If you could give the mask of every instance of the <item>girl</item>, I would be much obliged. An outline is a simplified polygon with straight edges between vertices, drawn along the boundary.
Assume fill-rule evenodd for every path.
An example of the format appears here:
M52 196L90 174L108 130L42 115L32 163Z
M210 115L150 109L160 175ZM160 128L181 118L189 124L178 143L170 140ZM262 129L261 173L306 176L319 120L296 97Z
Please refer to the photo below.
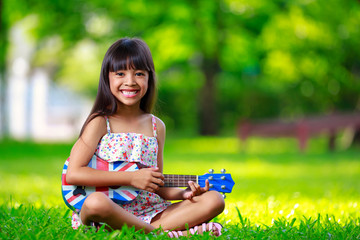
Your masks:
M206 186L202 188L196 183L190 181L187 189L163 187L163 150L165 139L165 124L151 113L155 98L156 83L154 65L150 51L146 43L139 39L124 38L117 41L109 48L103 60L97 96L93 108L82 129L79 138L72 148L66 178L67 184L83 186L105 186L128 185L141 190L137 198L128 204L117 204L100 192L94 192L86 198L79 215L75 214L73 218L73 227L80 224L91 225L102 223L106 223L113 229L121 229L123 225L134 226L136 230L142 229L148 233L159 227L167 231L170 237L176 237L189 234L201 234L208 231L213 235L217 236L221 235L221 225L217 223L207 223L224 210L224 201L221 195L215 191L209 191L209 184L206 180ZM137 171L127 172L112 172L96 170L87 166L94 152L99 157L109 162L118 161L136 162L144 167ZM166 200L183 200L173 204ZM186 226L191 227L188 232Z

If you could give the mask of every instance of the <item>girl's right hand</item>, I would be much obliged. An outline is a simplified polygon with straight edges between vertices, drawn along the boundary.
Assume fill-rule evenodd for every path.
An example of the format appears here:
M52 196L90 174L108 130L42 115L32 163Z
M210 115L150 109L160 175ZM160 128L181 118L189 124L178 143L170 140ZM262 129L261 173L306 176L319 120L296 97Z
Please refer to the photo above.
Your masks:
M130 182L131 186L132 186L139 189L151 192L153 192L157 191L160 187L164 185L164 177L162 173L158 172L158 168L144 168L137 171L132 172L132 177Z

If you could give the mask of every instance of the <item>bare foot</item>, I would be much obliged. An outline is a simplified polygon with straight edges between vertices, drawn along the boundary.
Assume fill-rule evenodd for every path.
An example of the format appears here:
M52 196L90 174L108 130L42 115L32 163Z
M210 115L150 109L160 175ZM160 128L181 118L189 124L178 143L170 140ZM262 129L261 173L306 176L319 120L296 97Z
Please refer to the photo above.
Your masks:
M168 231L168 236L172 238L177 238L181 236L195 235L197 234L201 235L205 232L210 232L211 235L216 237L221 235L222 225L218 223L215 223L212 222L208 223L204 223L201 225L193 227L188 230L182 231Z

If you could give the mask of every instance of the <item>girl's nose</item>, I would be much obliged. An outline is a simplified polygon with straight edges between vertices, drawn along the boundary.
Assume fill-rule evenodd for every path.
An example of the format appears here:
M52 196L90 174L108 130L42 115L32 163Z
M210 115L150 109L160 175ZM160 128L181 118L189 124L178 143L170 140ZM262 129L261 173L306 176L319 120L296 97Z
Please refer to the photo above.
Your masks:
M125 80L125 85L130 86L132 86L136 84L135 80L135 76L131 75L133 74L128 74Z

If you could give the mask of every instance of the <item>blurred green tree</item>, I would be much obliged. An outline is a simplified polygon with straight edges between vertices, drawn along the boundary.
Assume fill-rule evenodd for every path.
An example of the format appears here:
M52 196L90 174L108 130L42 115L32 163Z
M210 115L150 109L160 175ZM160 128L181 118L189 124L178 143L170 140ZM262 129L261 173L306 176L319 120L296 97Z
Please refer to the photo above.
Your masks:
M322 0L312 1L304 0L288 1L278 0L274 1L258 0L251 1L237 0L216 0L212 1L196 0L157 1L153 0L125 1L75 0L70 3L62 1L0 0L1 12L1 42L1 72L4 73L6 50L6 35L13 24L28 15L34 15L38 18L37 25L32 33L37 41L37 51L32 61L33 66L45 66L57 82L68 85L91 96L96 95L97 81L102 57L108 46L119 37L128 36L137 36L142 38L150 45L159 77L159 111L163 116L170 130L197 132L203 134L217 134L219 130L233 130L240 118L298 117L307 114L322 113L332 111L351 111L360 109L360 51L358 44L360 37L359 25L360 21L360 7L358 1Z

